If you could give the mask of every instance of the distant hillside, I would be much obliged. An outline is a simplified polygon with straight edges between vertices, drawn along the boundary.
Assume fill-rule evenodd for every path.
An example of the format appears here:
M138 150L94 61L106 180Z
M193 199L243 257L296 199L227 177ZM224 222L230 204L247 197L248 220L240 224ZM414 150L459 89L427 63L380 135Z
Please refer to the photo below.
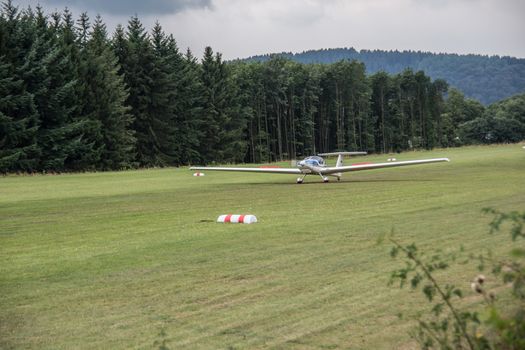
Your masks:
M383 70L391 74L400 72L409 67L415 71L422 70L434 79L443 78L451 85L463 91L466 96L476 99L485 104L489 104L502 99L516 94L525 92L525 59L510 57L448 54L413 51L400 51L364 50L358 51L353 48L338 48L307 51L300 53L280 53L280 55L302 63L333 63L344 59L361 61L365 63L368 74ZM270 58L271 54L259 56L255 56L245 59L249 61L265 61Z

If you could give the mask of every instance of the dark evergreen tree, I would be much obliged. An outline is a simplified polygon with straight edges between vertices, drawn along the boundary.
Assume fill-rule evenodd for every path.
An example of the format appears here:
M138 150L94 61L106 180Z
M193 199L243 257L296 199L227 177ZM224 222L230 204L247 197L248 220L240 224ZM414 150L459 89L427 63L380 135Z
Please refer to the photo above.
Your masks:
M393 134L395 133L393 129L389 106L391 98L391 80L386 72L379 72L371 76L372 93L371 100L372 115L377 122L375 127L376 133L375 141L376 140L375 149L382 152L386 152L391 151L391 146L393 146Z
M359 149L373 152L373 138L374 132L369 127L374 124L370 117L370 87L366 78L364 65L356 61L340 61L327 68L321 79L321 87L323 91L320 102L320 148L323 152L335 149L342 150L354 150Z
M223 126L220 119L222 110L220 110L222 102L220 92L217 95L216 90L222 90L221 81L218 81L216 64L211 47L206 47L202 61L201 79L202 83L202 121L201 130L203 133L199 147L199 153L201 154L203 162L207 163L215 161L222 161L222 156L220 146L220 132Z
M266 111L265 115L266 119L265 121L267 133L270 157L272 161L278 160L281 161L288 158L286 134L285 130L286 120L285 114L287 110L287 83L286 60L279 57L275 57L268 61L263 68L263 87L266 97L265 105Z
M26 89L23 79L23 60L30 48L34 17L31 11L18 12L18 8L13 5L11 1L2 4L0 15L0 173L19 171L26 171L31 172L37 169L39 154L39 149L36 143L36 134L39 122L33 96Z
M257 94L255 90L255 84L259 83L259 81L253 78L252 74L254 73L255 64L250 64L240 63L231 65L235 83L238 88L239 93L238 96L240 105L244 106L245 110L248 115L249 122L246 130L246 134L242 137L249 141L248 142L249 148L245 159L244 160L248 162L260 162L263 157L259 157L259 150L257 141L260 130L260 124L258 124L257 111L258 111L256 99Z
M108 42L106 28L99 15L97 16L91 33L85 40L80 40L82 48L81 52L80 69L82 85L80 110L82 115L86 115L91 120L99 124L100 136L96 141L95 147L101 151L99 162L95 165L101 169L121 169L133 166L135 138L131 129L132 117L129 113L129 108L125 104L128 94L123 79L118 72L119 67L115 56ZM80 33L87 33L83 25L88 19L83 15L80 20L81 28Z
M232 161L236 159L243 159L246 148L245 142L239 138L242 134L245 123L244 119L239 112L234 110L234 103L235 93L228 75L228 69L222 59L220 54L214 55L211 47L206 47L202 63L201 79L202 83L202 130L204 133L200 146L200 152L204 162L208 163L213 161L217 162Z
M125 31L122 25L118 24L110 44L119 64L119 74L125 78L125 82L128 79L125 77L126 73L124 65L126 64L128 56L129 51L128 44L126 40L126 36Z
M411 69L406 69L399 77L399 86L400 90L399 95L400 112L402 116L402 128L406 143L402 149L408 149L417 148L421 146L420 138L418 138L417 117L416 111L418 94L417 91L417 84L414 73Z
M289 76L287 84L287 105L288 137L289 141L288 146L288 153L291 159L295 159L299 156L309 155L315 153L315 140L314 121L317 110L318 97L319 91L318 87L319 81L319 76L317 71L310 67L292 62L288 62L286 66Z
M432 133L427 144L428 148L448 146L443 136L443 121L442 116L445 109L445 104L444 97L448 90L448 86L447 82L441 79L437 79L430 84L429 108L430 116L430 120L427 122L431 125L427 127Z
M170 150L165 148L165 143L170 141L165 139L163 120L171 118L168 116L155 114L160 110L165 109L160 113L166 113L166 100L161 96L169 92L159 90L158 85L167 83L165 73L159 66L159 62L150 39L139 19L135 16L129 20L126 38L122 38L122 30L118 28L114 38L114 47L125 78L125 82L129 89L129 96L126 103L131 107L131 113L134 118L133 127L136 138L136 150L137 160L141 166L163 166L169 164L169 157L173 155ZM155 79L162 79L156 82Z
M180 74L181 67L177 64L180 59L178 51L172 40L166 36L158 21L153 28L151 39L153 52L152 70L150 73L151 84L150 91L150 105L147 112L150 114L151 128L150 137L153 138L155 148L157 152L157 165L176 165L180 164L181 151L179 145L180 140L176 138L180 135L177 114L179 110L177 97L177 75Z
M99 161L100 150L94 147L99 133L98 123L80 114L78 63L79 59L73 20L67 8L64 12L63 21L58 24L55 16L55 23L52 27L53 33L48 44L49 51L40 64L44 65L43 70L38 72L46 74L41 81L44 85L40 84L36 88L35 96L41 121L41 127L38 137L38 142L42 152L40 168L44 170L53 170L57 171L70 170L83 170L91 168Z
M13 77L13 71L9 64L5 63L3 57L0 55L0 173L14 172L19 171L32 172L37 169L39 154L39 150L36 144L36 134L38 127L38 115L34 103L32 95L25 91L23 81Z
M173 63L176 72L177 96L176 114L178 129L178 133L177 137L180 151L180 160L181 164L195 164L201 162L202 158L200 152L200 143L205 141L203 137L205 124L202 119L202 84L200 79L201 73L199 64L189 49L183 57L177 55ZM177 50L176 42L171 37L171 42L172 50Z
M226 65L222 60L221 55L217 53L215 59L219 69L220 76L223 82L224 88L225 109L224 113L223 130L222 130L220 143L223 147L223 158L228 161L236 163L244 161L248 148L248 144L245 138L245 133L247 125L247 121L250 117L248 108L241 104L244 92L236 85L235 78L230 66Z

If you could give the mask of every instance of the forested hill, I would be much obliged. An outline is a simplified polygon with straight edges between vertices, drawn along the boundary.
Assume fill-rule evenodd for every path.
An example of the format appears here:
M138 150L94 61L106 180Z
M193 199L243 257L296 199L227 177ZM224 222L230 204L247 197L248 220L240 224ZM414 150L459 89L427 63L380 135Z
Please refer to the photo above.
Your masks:
M328 64L343 60L357 60L362 62L366 65L367 73L373 73L383 70L392 74L402 72L405 68L410 68L416 71L421 70L434 79L444 79L452 86L458 88L467 96L475 99L486 105L502 99L525 91L525 60L511 57L447 54L442 53L438 54L428 52L412 51L355 50L354 48L337 48L306 51L299 53L283 53L279 55L301 63L319 63ZM247 59L249 61L266 61L273 55L269 54L260 56L254 56Z

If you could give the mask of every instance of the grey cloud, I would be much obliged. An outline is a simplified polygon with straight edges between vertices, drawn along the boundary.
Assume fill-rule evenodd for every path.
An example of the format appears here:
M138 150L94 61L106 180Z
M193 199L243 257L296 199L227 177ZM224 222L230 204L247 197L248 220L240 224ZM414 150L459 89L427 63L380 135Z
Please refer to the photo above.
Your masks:
M162 15L178 13L191 8L211 8L211 0L43 0L42 3L46 5L56 7L60 9L66 7L74 7L85 11L115 15Z
M224 54L224 58L244 57L263 53L349 46L372 49L408 49L441 52L492 54L525 57L525 49L523 44L525 0L150 0L14 0L15 4L35 6L39 1L47 13L69 7L75 16L86 10L92 18L97 12L102 15L110 31L119 23L125 24L130 15L137 14L146 28L151 28L157 18L167 33L173 33L181 48L190 47L197 55L207 45Z

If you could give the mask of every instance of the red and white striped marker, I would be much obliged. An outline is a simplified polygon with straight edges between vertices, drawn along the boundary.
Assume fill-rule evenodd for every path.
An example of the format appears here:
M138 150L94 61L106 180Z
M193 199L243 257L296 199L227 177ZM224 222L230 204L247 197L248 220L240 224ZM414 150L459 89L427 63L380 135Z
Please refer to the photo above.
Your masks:
M192 175L196 177L201 176L205 176L205 174L200 172L197 172Z
M257 218L253 215L245 215L231 214L227 214L225 215L220 215L217 220L217 222L224 223L237 223L250 224L255 223L257 222Z

